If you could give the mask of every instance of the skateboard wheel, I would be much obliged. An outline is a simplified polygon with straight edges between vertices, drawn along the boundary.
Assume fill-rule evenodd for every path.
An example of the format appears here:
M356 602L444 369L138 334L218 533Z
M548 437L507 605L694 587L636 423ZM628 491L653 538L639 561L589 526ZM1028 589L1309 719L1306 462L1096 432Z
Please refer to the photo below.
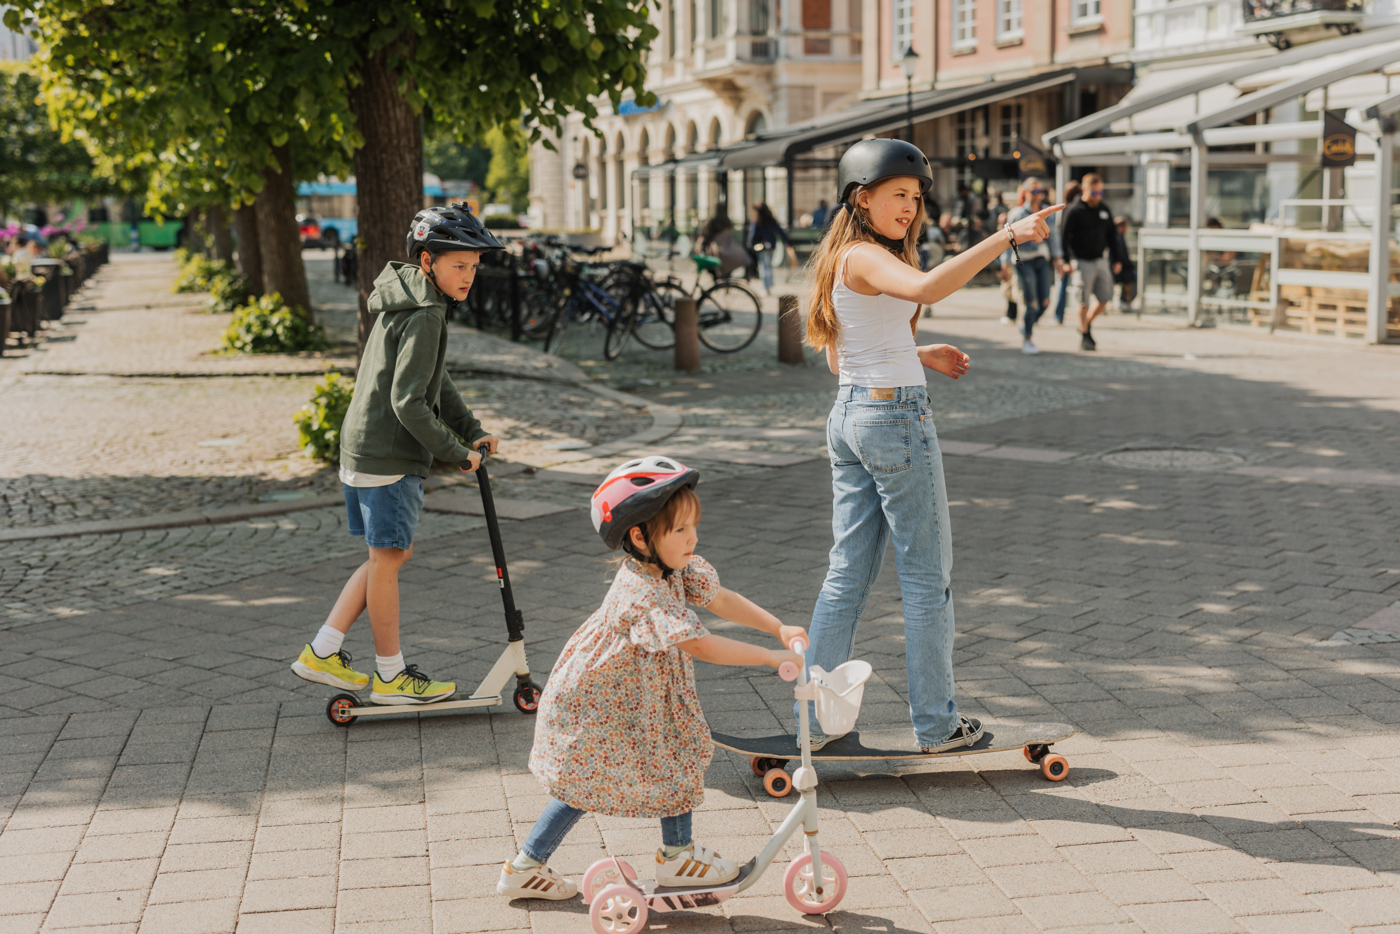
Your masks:
M785 797L790 791L792 786L790 776L783 768L774 767L767 770L764 776L764 787L772 797Z
M605 858L594 862L586 871L581 881L580 890L585 905L591 904L595 895L610 886L625 885L628 880L634 881L638 878L635 870L625 860ZM619 875L619 865L622 871Z
M1049 747L1041 744L1029 744L1023 748L1023 754L1028 761L1038 764L1044 758L1048 751Z
M590 903L589 918L594 931L598 934L637 934L645 928L648 914L648 906L642 893L627 885L611 885L602 889Z
M752 772L757 776L761 778L765 775L768 769L767 760L763 757L756 757L750 757L749 762Z
M1052 754L1045 757L1040 763L1043 776L1048 780L1058 782L1066 778L1069 772L1069 767L1067 761L1063 756Z
M542 691L539 687L532 682L527 685L523 685L517 688L513 695L514 704L520 712L527 714L533 714L537 712Z
M824 914L834 909L845 895L847 887L847 874L842 863L830 853L822 851L821 856L822 884L817 886L813 877L811 853L804 853L791 863L784 874L783 889L788 902L798 911L810 915Z
M356 700L352 695L343 693L335 696L329 701L326 710L327 717L333 724L343 727L348 727L353 721L355 717L353 710L358 705Z

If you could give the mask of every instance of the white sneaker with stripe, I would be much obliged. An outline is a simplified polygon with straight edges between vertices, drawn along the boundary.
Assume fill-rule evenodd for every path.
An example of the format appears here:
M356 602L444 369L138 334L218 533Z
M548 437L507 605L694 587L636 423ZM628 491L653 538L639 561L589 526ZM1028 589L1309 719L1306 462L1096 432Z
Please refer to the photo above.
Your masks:
M719 885L734 879L739 875L739 865L721 857L715 851L692 844L669 861L665 858L662 850L658 850L656 856L656 881L659 886L686 886Z
M539 898L553 900L564 900L574 897L578 891L576 883L558 874L545 864L528 870L515 870L510 861L505 861L495 891L508 898Z

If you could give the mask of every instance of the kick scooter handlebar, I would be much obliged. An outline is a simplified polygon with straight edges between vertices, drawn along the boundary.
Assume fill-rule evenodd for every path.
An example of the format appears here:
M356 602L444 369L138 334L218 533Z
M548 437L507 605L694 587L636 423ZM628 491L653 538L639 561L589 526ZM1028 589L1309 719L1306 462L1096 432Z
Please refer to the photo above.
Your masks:
M489 445L483 444L476 449L480 456L480 460L478 463L478 467L483 463L489 454ZM459 464L459 469L465 472L473 472L469 460Z
M786 681L794 681L797 677L800 669L798 665L790 661L786 661L781 664L778 669L780 677ZM798 654L806 653L807 645L806 640L795 638L789 644L789 649Z

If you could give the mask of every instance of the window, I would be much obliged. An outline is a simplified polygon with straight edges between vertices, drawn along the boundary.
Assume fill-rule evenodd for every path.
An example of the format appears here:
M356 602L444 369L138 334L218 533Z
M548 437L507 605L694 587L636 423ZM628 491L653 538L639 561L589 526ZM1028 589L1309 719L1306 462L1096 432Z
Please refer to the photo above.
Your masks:
M953 18L952 37L952 48L956 50L970 49L976 47L975 18L975 0L952 0L952 14Z
M893 0L893 11L892 59L897 62L912 44L913 32L914 5L913 0Z
M1010 158L1013 151L1013 146L1017 138L1022 135L1022 103L1004 103L999 106L999 155L1004 158Z
M1023 37L1023 0L997 0L997 41L1017 40Z
M749 11L749 22L750 34L757 36L766 36L770 28L771 11L769 0L750 0Z
M1101 0L1072 0L1072 21L1078 22L1098 20L1101 18L1100 5Z
M709 38L716 38L727 35L728 25L728 0L710 0L708 9L709 15Z
M955 133L956 155L959 161L974 153L975 124L976 116L975 112L968 110L957 112L955 122Z
M679 0L667 0L667 58L676 58L678 45L676 5Z

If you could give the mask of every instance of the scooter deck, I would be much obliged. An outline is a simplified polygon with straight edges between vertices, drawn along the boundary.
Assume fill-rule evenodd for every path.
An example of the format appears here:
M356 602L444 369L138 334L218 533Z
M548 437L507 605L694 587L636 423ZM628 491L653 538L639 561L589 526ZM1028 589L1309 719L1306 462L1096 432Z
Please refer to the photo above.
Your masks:
M856 730L830 742L821 749L811 753L812 761L858 761L912 759L935 759L1020 749L1029 745L1049 745L1073 736L1076 730L1067 724L1051 723L987 726L978 741L970 746L938 753L923 753L908 727L894 729ZM798 738L794 733L754 737L739 737L712 731L712 740L716 746L747 756L789 760L800 758Z

